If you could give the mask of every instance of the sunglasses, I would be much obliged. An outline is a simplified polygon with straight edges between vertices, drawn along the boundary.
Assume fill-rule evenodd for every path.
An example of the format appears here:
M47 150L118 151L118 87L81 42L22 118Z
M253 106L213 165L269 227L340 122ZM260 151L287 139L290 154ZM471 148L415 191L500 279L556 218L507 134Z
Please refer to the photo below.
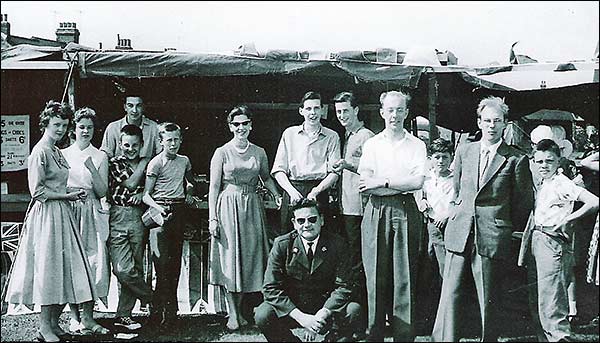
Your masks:
M318 218L318 216L310 216L312 217L304 218L295 218L295 220L299 225L303 225L306 221L307 219L308 221L308 222L313 224L317 222Z
M240 125L245 126L247 126L252 122L250 120L239 122L231 122L229 123L235 127L239 127Z

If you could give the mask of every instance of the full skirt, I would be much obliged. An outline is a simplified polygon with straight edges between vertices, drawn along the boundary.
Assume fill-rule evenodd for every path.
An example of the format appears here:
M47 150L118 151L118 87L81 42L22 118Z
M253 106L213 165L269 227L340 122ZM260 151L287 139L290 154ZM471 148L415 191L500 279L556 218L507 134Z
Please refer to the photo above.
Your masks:
M212 238L211 243L209 278L211 284L222 286L229 292L239 292L248 293L261 291L268 253L268 239L265 227L265 214L262 202L258 194L253 192L244 193L238 190L225 189L219 196L217 207L220 235L218 239Z
M108 212L102 209L99 199L89 193L87 199L71 202L76 222L81 236L85 254L88 260L96 290L96 295L106 304L106 300L109 290L110 278L109 257L106 243L109 232L109 216Z
M50 305L72 303L78 304L96 299L96 292L90 267L84 252L84 248L71 207L66 200L48 200L44 202L35 201L27 214L7 289L6 302L16 304L23 304L27 306L38 305Z

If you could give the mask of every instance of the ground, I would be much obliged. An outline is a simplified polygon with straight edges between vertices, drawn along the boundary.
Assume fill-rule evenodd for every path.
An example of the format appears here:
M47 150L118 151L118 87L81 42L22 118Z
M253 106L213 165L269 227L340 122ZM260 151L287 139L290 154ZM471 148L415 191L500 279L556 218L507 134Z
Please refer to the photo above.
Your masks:
M164 342L168 341L193 342L266 342L265 338L261 335L256 327L252 326L247 327L236 333L228 332L225 327L226 319L220 315L200 315L180 316L178 329L170 333L158 333L154 330L147 328L140 330L139 336L129 341L135 342L144 341L153 341ZM1 316L1 342L18 341L31 341L35 339L38 320L38 314L10 316L5 315ZM575 337L578 342L599 342L598 326L586 325L577 328ZM528 334L520 335L511 332L509 337L503 337L500 341L511 342L535 341L534 337ZM110 336L103 337L97 336L81 336L76 338L76 341L86 342L107 341L123 341ZM103 313L96 313L96 317L101 324L113 330L113 314ZM66 329L68 325L68 313L64 313L61 317L61 326ZM418 336L416 341L426 342L430 340L430 336ZM476 336L472 336L461 341L477 341ZM385 341L390 343L393 339L388 336ZM145 317L136 317L139 321L144 321Z

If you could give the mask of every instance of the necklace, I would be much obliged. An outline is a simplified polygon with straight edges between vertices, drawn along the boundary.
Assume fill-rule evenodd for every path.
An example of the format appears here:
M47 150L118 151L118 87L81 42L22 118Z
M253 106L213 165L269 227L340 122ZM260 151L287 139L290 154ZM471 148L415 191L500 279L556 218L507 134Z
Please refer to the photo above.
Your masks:
M233 145L234 149L239 153L242 154L246 152L248 150L250 143L248 140L247 143L245 147L241 149L237 147L235 143Z

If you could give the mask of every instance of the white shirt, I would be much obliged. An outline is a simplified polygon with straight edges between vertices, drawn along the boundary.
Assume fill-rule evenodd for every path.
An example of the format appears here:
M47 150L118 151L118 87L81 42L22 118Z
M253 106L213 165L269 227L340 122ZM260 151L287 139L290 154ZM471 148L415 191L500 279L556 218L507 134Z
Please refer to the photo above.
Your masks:
M382 178L395 178L399 175L424 176L426 172L425 168L427 160L427 152L425 143L404 129L405 137L398 141L392 140L388 138L385 130L365 142L363 146L363 152L360 161L358 170L359 174L372 172L373 177Z
M308 250L309 248L308 243L310 242L308 241L301 236L300 237L304 247L305 252L308 256ZM313 243L311 249L313 252L313 256L315 255L316 251L316 246L317 246L320 235L318 237L312 241L309 241L312 242Z
M555 226L573 211L574 203L584 189L578 186L571 180L563 174L557 173L549 179L543 180L540 188L537 193L535 212L535 224L542 226Z
M437 220L441 220L449 216L449 211L450 201L453 200L454 194L453 174L451 173L445 177L439 177L432 171L428 177L424 180L423 190L427 203L427 212L429 217Z
M70 167L67 185L68 187L79 188L92 189L92 177L90 171L85 166L86 159L91 156L94 166L98 169L104 159L107 159L106 153L96 148L90 144L87 148L80 150L76 143L75 143L67 148L61 150Z

